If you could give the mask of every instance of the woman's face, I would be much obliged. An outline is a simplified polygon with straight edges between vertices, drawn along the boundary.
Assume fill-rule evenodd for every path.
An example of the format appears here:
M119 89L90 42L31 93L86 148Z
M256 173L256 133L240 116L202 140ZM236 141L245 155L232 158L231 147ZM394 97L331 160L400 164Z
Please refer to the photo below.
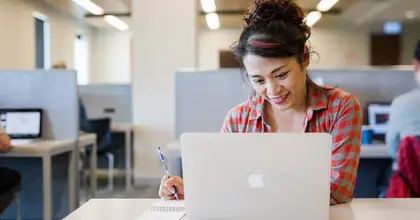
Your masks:
M284 111L293 108L302 103L306 92L306 72L303 70L307 67L302 68L295 57L287 58L265 58L254 55L245 55L243 62L252 86L256 93L263 97L274 107L279 110Z

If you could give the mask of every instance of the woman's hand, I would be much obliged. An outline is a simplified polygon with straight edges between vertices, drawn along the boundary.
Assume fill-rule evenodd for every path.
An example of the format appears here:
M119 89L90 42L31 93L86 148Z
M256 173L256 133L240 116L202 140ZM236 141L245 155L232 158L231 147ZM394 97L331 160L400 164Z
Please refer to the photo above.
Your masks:
M170 178L166 176L164 176L161 181L160 187L159 190L159 195L162 199L167 200L175 200L176 198L174 194L174 185L177 189L178 197L180 200L184 198L184 194L183 179L180 177L174 176Z
M0 133L0 153L9 152L11 149L11 143L10 139L8 135L3 133Z

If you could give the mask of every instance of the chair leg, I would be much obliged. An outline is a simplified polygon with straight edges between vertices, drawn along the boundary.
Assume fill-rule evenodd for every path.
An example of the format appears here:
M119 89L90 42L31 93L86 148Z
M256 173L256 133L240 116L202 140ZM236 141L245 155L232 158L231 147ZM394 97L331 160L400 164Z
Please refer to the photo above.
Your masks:
M107 153L106 156L108 159L108 189L111 191L113 191L114 169L114 155L111 153Z
M16 193L15 196L16 200L17 214L17 220L21 220L21 211L20 202L20 198L18 193Z

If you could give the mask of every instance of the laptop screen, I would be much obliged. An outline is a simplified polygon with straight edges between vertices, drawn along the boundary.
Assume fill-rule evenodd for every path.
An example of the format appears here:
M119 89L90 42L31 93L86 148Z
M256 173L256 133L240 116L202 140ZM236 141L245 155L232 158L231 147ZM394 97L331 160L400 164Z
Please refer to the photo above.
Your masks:
M9 135L12 139L27 138L41 138L42 120L42 110L31 110L27 109L23 110L16 109L12 110L4 110L0 109L0 116L1 124L4 129L5 133Z

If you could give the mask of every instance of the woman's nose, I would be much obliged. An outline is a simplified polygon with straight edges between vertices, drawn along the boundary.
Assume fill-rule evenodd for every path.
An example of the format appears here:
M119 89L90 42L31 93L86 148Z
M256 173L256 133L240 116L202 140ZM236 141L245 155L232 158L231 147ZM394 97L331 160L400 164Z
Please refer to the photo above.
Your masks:
M267 84L267 88L266 86L267 92L268 94L277 95L281 89L282 86L275 82L272 82L268 81Z

